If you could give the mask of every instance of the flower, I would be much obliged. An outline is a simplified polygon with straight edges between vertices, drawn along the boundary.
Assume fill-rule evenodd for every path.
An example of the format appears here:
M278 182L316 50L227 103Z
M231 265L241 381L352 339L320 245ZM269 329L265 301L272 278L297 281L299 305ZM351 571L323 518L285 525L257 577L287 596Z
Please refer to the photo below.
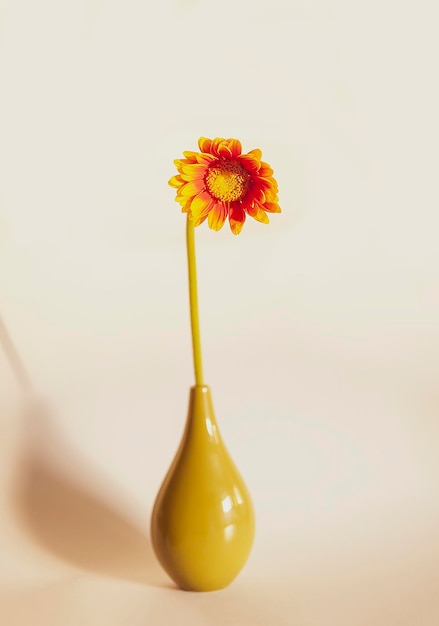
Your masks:
M235 235L240 233L245 222L247 214L262 223L269 223L268 213L281 213L277 196L278 186L270 166L261 160L262 152L257 148L243 155L240 141L232 138L226 139L221 138L209 139L202 136L197 143L201 152L184 151L184 159L178 159L174 161L179 174L169 179L169 185L177 189L176 201L182 206L182 212L188 214L188 218L194 222L194 226L198 226L207 219L209 227L214 230L220 230L228 217L231 230Z

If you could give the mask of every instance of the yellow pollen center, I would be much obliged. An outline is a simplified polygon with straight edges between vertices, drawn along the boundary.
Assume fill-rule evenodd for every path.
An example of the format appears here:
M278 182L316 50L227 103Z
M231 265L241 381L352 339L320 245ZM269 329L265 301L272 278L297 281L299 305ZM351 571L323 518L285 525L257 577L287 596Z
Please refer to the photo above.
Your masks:
M205 179L206 186L209 192L214 198L223 202L229 202L241 200L245 197L250 185L251 175L239 162L230 160L222 160L214 163L208 170Z

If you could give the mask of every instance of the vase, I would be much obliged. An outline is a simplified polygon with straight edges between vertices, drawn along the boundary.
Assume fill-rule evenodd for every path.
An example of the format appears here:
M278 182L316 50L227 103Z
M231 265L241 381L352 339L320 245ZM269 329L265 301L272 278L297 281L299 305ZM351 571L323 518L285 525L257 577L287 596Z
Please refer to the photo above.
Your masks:
M190 391L189 405L186 424L180 445L156 498L151 519L151 540L156 555L163 568L181 589L196 591L212 591L226 587L238 574L246 562L252 547L255 527L253 506L249 492L222 440L215 417L209 386L193 386Z

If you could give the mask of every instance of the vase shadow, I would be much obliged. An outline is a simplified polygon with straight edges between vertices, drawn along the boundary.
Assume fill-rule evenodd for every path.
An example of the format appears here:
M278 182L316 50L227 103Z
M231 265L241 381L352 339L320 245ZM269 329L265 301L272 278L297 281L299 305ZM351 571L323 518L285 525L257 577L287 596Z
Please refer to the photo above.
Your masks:
M90 489L90 485L100 485L100 477L69 448L56 431L49 411L38 403L26 409L24 419L26 443L19 469L15 492L15 502L16 510L26 530L43 549L63 561L85 571L143 584L166 587L168 582L155 559L146 529L137 527L120 509L124 507L113 503L114 497L108 497L108 489L104 490L105 494L97 486ZM81 467L81 479L63 468L67 465L71 468ZM50 451L56 450L55 462ZM60 458L64 459L64 464L59 463Z

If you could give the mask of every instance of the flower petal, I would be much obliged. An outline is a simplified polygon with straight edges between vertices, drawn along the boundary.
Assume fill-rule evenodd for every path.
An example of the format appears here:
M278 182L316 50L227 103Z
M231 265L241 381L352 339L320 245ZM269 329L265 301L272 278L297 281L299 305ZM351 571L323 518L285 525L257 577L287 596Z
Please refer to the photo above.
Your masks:
M225 140L222 138L214 138L212 142L210 149L210 153L216 156L220 156L218 151L221 144Z
M191 207L191 212L194 217L197 218L206 211L206 215L212 207L213 203L212 198L208 192L204 191L199 194L192 200Z
M277 189L277 185L273 178L264 178L259 176L255 178L254 183L255 187L262 189L264 191L265 201L272 202L276 200Z
M268 202L273 203L277 203L278 198L277 195L277 188L272 188L264 189L265 197L265 201Z
M263 223L269 223L269 219L265 212L259 205L255 203L255 204L252 205L247 207L246 208L247 213L256 220Z
M258 174L264 177L269 177L273 175L273 170L267 163L263 162L261 162L261 166Z
M231 206L229 213L229 221L231 230L234 235L238 235L241 231L246 219L246 215L242 207L237 204Z
M181 212L184 213L189 213L190 211L191 200L188 200L183 206L182 204Z
M228 140L223 140L221 144L218 147L218 152L219 156L223 158L230 159L233 157L232 152L228 144Z
M259 169L260 165L259 161L249 154L243 154L245 155L240 155L238 160L248 171L256 173Z
M254 200L260 204L264 204L266 200L266 198L264 190L256 184L254 184L252 189L249 191L248 198L250 200Z
M206 172L206 166L201 164L195 164L183 165L181 168L182 175L183 174L190 176L192 180L203 178Z
M194 163L196 163L196 158L198 153L193 151L184 151L183 153L187 160L187 162Z
M177 202L184 208L188 201L188 198L185 198L181 196L177 195L175 199L176 203Z
M179 194L184 197L188 198L192 196L195 196L204 189L204 184L202 180L197 180L195 181L188 182L179 189Z
M193 165L183 165L180 170L183 179L187 181L203 179L206 173L206 169L207 169L206 165L201 165L197 163Z
M275 188L277 187L275 182L273 178L270 177L268 178L258 175L256 181L257 179L257 183L261 185L265 188Z
M220 230L223 226L228 214L228 209L224 203L216 203L210 211L208 217L208 224L210 228L216 231Z
M206 153L210 153L210 149L212 144L212 140L205 137L200 137L198 141L198 146L201 152Z
M228 139L229 144L229 148L232 154L232 157L235 158L241 155L242 150L242 146L240 141L236 139L230 138L232 139Z
M252 156L258 160L259 161L261 161L262 155L262 151L259 149L254 149L250 151L249 152L248 154Z
M200 164L206 165L210 164L216 160L216 157L210 154L205 154L197 153L196 161Z
M194 228L200 225L207 219L208 215L208 214L204 215L203 215L198 218L193 217Z
M276 203L266 202L263 207L265 211L267 211L273 213L280 213L282 212L280 206Z
M168 182L168 183L171 187L178 188L184 184L184 182L181 176L177 175L175 176L173 176Z
M191 162L187 159L175 159L174 161L174 165L180 170L183 165L188 164Z

